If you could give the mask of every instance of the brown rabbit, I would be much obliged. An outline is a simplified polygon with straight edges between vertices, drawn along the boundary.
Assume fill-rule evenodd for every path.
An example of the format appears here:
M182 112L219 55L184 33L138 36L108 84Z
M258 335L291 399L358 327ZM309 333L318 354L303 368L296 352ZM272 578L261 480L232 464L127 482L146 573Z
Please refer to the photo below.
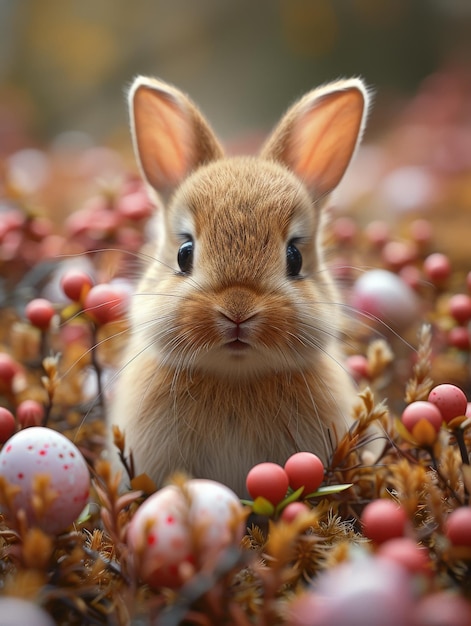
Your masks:
M269 460L283 464L294 451L313 451L326 462L337 440L351 426L350 412L356 393L342 363L338 332L342 325L338 294L323 260L322 211L327 198L341 180L359 142L366 118L368 94L360 79L339 81L309 92L287 112L257 157L225 157L219 142L193 103L179 90L160 81L141 77L135 80L129 96L134 147L144 176L155 192L172 197L165 207L157 210L156 240L151 260L133 298L130 318L132 330L117 384L109 422L118 425L125 433L128 454L132 450L137 473L146 472L159 486L174 472L181 469L193 476L217 479L244 495L246 473L256 463Z

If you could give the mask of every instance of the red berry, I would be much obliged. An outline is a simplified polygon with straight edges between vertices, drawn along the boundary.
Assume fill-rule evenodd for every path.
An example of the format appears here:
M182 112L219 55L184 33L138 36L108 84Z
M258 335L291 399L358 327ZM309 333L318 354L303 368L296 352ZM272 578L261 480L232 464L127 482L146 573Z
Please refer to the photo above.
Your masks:
M0 353L0 383L3 388L10 390L13 380L15 376L19 371L19 365L9 354L5 353Z
M471 547L471 506L462 506L450 513L445 523L445 534L453 545Z
M430 559L426 548L418 546L412 539L404 537L399 537L388 540L380 545L377 551L377 556L390 560L401 565L412 574L426 574L430 573Z
M68 270L63 275L60 282L64 294L70 299L76 302L81 302L94 284L92 278L85 272L78 270Z
M449 278L452 269L450 260L446 255L439 253L433 253L426 258L423 265L423 268L426 275L433 283L439 284L445 281Z
M87 294L84 301L84 309L91 318L96 322L102 324L108 323L114 321L123 317L125 309L126 294L123 291L108 284L100 284L91 288Z
M295 519L301 514L309 512L310 510L308 506L301 502L291 502L284 508L281 515L281 519L286 522L289 523Z
M37 298L32 300L26 305L25 314L31 324L44 331L48 329L51 321L55 313L54 307L52 305L47 299L41 298Z
M413 624L423 626L469 626L471 622L471 604L462 596L450 589L445 591L438 591L421 596L414 612L414 617Z
M7 409L3 407L0 407L0 443L5 443L13 434L16 428L16 424L15 419L12 413Z
M422 420L429 422L437 432L440 430L443 420L440 410L432 403L424 401L416 401L407 406L403 411L401 419L402 422L409 432L412 432L416 424Z
M283 467L275 463L265 462L256 465L250 470L247 476L246 481L247 490L254 500L258 497L263 497L275 506L283 500L288 490L289 484L288 477Z
M432 389L428 397L428 402L434 404L439 410L444 421L448 423L454 418L456 417L465 415L467 410L467 398L463 391L457 386L450 384L441 384Z
M361 516L361 521L363 529L363 534L372 541L380 544L391 539L403 536L407 522L407 516L405 511L402 507L391 500L382 499L378 499L372 501L365 507Z
M467 327L463 326L457 326L449 330L447 337L448 344L452 347L461 350L465 351L469 351L471 347L471 342L470 333Z
M284 469L288 477L290 487L295 491L304 486L303 494L308 494L317 490L323 481L324 475L324 466L320 458L315 454L308 452L299 452L291 456L285 463Z
M471 319L471 297L465 294L456 294L451 297L448 303L449 312L454 319L460 324L467 324Z
M45 413L43 405L34 400L23 400L18 406L16 410L16 416L18 421L22 428L26 428L34 426L40 426L43 421Z

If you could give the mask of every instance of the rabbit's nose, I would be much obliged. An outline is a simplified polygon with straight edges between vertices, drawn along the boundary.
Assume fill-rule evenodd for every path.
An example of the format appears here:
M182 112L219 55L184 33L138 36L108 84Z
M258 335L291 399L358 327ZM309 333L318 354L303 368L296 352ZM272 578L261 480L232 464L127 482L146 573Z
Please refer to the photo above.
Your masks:
M220 313L235 324L239 325L256 315L257 311L255 304L255 294L249 289L245 287L231 287L224 290L220 298Z

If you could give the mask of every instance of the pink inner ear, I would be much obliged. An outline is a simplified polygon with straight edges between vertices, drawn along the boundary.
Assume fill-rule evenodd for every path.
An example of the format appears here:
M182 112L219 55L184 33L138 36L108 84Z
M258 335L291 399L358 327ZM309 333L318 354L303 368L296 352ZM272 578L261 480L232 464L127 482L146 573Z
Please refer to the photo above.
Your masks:
M355 150L360 135L364 106L363 95L357 88L325 95L314 102L314 106L305 112L298 115L293 124L291 138L287 152L287 160L294 171L303 181L319 195L324 195L330 192L338 185L346 170Z
M188 121L179 103L174 100L171 95L150 87L142 85L135 92L133 102L134 124L136 147L144 174L153 187L160 191L177 185L187 173L194 158L194 147Z

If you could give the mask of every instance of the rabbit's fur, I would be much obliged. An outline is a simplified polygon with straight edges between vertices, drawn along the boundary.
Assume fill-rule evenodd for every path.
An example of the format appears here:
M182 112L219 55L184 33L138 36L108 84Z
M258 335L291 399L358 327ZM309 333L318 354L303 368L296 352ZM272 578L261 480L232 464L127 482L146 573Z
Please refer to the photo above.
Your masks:
M221 481L243 496L247 471L256 463L269 460L282 464L297 450L313 451L326 462L337 440L349 429L355 390L343 366L339 337L342 321L338 295L323 259L322 208L327 198L340 181L356 149L365 123L369 95L359 79L339 81L308 93L286 113L257 157L226 157L212 131L192 102L175 88L153 79L137 78L129 94L134 148L145 179L156 192L171 199L157 211L156 241L149 264L133 298L130 316L131 334L122 363L109 420L124 431L128 452L132 451L137 473L146 472L159 486L174 472L180 469L195 477L206 477ZM193 241L192 264L182 272L177 261L181 245ZM292 276L299 255L303 256L300 272ZM294 267L288 263L287 253L294 253Z

